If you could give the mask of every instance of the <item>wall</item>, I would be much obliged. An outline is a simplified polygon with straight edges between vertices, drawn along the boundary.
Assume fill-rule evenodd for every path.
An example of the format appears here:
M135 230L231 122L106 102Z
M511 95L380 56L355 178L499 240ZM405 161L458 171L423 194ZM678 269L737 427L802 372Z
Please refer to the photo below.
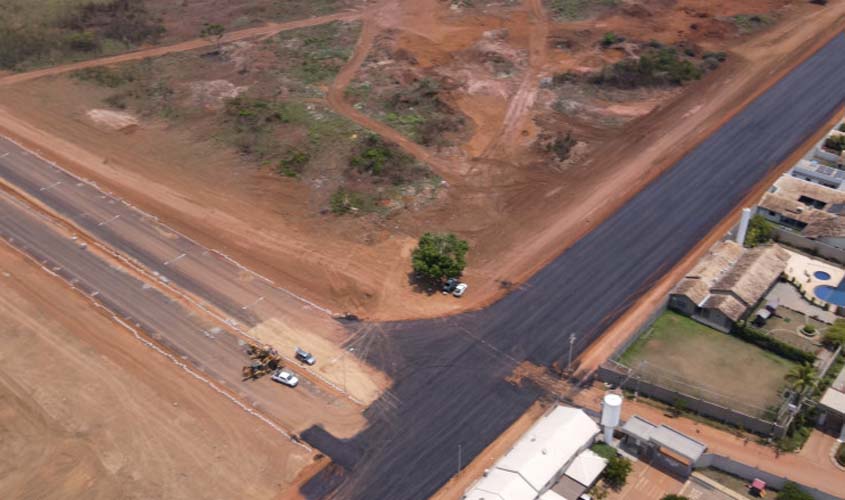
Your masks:
M701 415L742 428L760 435L772 436L778 438L784 436L789 422L778 424L764 419L751 416L740 412L694 396L660 386L631 375L626 367L614 362L610 361L600 366L596 373L599 380L627 390L635 391L643 395L671 405L680 400L684 400L686 409Z
M756 478L763 480L770 486L775 489L780 489L788 482L794 482L817 500L842 500L842 497L837 497L825 492L805 486L799 481L785 477L778 476L738 462L724 456L713 454L705 454L698 462L694 468L703 468L712 467L734 475L750 481Z
M786 230L782 228L776 227L775 238L778 241L794 247L799 248L823 258L835 261L841 264L845 264L845 250L831 246L822 242L805 238L799 234Z

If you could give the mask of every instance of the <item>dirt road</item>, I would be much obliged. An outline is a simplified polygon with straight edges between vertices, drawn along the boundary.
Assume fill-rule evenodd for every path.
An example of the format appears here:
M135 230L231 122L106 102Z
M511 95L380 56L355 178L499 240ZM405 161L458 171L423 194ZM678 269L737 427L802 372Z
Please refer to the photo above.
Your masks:
M113 56L57 66L49 68L4 76L0 77L0 86L29 81L47 76L52 76L82 69L100 66L111 65L148 58L158 57L168 54L193 50L213 46L219 42L209 39L201 38L171 45L144 49ZM262 26L226 33L219 43L230 43L237 41L265 36L271 36L280 32L324 24L336 21L350 21L358 19L364 14L360 12L346 12L282 23L269 23Z
M0 243L0 403L0 497L12 499L115 499L167 498L172 499L273 498L293 482L299 471L313 461L313 454L261 423L162 356L144 346L78 294L70 293L65 285L10 249L5 243Z

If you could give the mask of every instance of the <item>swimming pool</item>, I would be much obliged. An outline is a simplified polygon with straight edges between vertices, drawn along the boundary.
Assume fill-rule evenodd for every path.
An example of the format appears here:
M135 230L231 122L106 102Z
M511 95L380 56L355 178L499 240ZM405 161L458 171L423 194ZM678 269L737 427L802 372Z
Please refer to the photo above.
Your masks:
M845 279L836 288L828 285L823 285L817 286L814 290L814 294L820 299L829 303L830 303L845 307Z
M817 271L815 272L814 273L814 277L817 279L824 281L828 280L832 277L829 273L822 271Z

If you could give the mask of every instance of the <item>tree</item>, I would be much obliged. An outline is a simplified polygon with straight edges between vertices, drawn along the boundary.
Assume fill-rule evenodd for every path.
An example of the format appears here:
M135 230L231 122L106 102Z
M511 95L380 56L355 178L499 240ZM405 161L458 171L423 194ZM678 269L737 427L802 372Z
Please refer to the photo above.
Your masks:
M805 393L814 387L818 381L818 376L815 368L809 363L803 363L792 368L785 376L786 381L789 382L791 388L799 394L799 404Z
M831 346L838 346L840 345L845 346L845 320L837 319L831 327L824 333L824 343Z
M784 486L775 498L778 500L813 500L814 497L804 491L795 483L789 482L784 485Z
M223 25L215 23L213 24L205 23L200 33L201 37L214 42L216 47L216 51L220 53L221 47L221 41L225 32L225 28Z
M604 482L609 486L615 490L618 490L625 485L627 478L632 469L632 465L631 461L624 457L620 456L614 456L608 460L608 464L603 473Z
M601 484L596 484L589 490L589 494L593 500L605 500L609 497L609 492L607 487Z
M465 267L465 256L469 248L468 243L458 238L452 233L426 233L420 238L418 246L412 253L412 264L415 272L433 280L441 280L445 278L460 276Z
M755 215L750 220L744 243L746 247L750 248L769 241L774 237L774 228L770 222L760 215Z

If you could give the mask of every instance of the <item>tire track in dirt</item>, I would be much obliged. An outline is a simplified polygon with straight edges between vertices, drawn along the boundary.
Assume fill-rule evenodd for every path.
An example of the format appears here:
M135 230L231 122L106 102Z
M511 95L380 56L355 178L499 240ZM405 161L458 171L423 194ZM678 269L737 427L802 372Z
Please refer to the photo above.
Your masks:
M110 65L131 61L198 49L216 45L215 41L200 38L170 45L139 50L118 55L67 64L8 76L0 78L0 86L13 84L87 68ZM257 27L227 33L219 43L224 44L251 38L272 36L281 32L320 25L338 21L351 21L360 19L364 14L371 11L357 11L355 12L345 12L281 23L270 23Z
M537 95L539 74L546 62L547 55L546 42L548 35L548 20L541 0L525 0L525 8L531 15L531 23L534 28L530 30L529 47L529 64L522 81L516 93L511 99L505 117L497 134L492 137L490 142L481 154L481 158L490 158L514 141L514 135L533 106Z
M447 179L452 173L445 163L437 159L423 146L414 142L393 128L377 120L366 115L353 107L345 98L345 90L352 81L366 59L382 29L376 19L375 8L362 19L363 25L353 55L339 73L328 89L326 99L330 108L335 112L342 116L396 144L407 153L434 169L438 175Z

